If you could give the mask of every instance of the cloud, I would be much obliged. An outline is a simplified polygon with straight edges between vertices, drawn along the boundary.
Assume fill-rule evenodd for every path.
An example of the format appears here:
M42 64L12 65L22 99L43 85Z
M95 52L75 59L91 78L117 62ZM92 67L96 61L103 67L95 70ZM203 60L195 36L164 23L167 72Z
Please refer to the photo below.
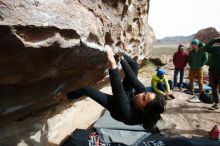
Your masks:
M167 36L186 35L190 35L197 32L199 30L208 27L214 27L220 30L220 15L219 17L220 11L219 7L220 5L220 0L151 0L150 7L149 22L151 26L152 26L155 32L157 38L161 38Z

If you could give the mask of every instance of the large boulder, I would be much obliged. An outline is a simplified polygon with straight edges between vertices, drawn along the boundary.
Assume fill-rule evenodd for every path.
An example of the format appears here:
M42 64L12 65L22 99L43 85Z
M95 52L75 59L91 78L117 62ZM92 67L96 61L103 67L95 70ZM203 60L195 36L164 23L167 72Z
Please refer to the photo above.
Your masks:
M212 39L218 37L220 37L220 33L214 28L213 27L209 27L209 28L202 29L198 31L194 37L194 39L197 39L205 43L207 43Z
M56 0L24 0L20 1L14 0L0 0L0 97L0 126L8 122L22 117L32 112L43 109L58 102L52 97L65 98L66 93L79 87L96 85L97 83L102 81L106 78L108 65L105 50L103 47L105 43L114 45L116 54L124 52L134 57L135 55L140 60L149 54L152 48L154 37L153 30L148 24L149 0L77 0L64 0L60 1Z
M169 63L170 63L171 59L172 59L171 56L167 55L162 55L160 56L153 56L149 58L149 61L153 62L156 66L163 66Z
M88 97L84 98L78 99L74 102L68 100L57 104L56 106L51 106L46 109L42 111L37 113L29 114L28 117L20 119L16 121L11 122L4 126L0 128L0 146L57 146L61 144L75 129L86 129L90 127L101 115L104 108L100 105L92 100L92 99ZM99 87L100 90L108 94L111 94L111 88L108 84L101 88Z
M215 38L220 37L220 33L218 32L216 28L210 27L208 28L202 29L198 31L194 37L194 39L197 39L205 43L206 45L211 39ZM208 61L206 65L208 65L208 67L211 63L212 58L212 54L209 53ZM205 74L208 74L206 71ZM218 45L220 45L219 42Z

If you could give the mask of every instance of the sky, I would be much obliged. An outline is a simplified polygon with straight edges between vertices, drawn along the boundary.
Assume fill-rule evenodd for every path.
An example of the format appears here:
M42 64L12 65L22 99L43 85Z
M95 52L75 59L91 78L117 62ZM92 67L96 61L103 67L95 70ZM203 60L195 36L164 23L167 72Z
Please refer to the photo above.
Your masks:
M220 30L220 0L150 0L150 1L149 24L152 26L157 39L160 39L167 36L187 36L193 34L197 32L201 29L209 27L215 27L219 32Z

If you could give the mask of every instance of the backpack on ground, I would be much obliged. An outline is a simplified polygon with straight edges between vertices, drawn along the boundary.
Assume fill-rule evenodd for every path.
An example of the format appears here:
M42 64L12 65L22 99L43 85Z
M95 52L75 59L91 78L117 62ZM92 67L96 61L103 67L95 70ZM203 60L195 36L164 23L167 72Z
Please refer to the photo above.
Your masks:
M207 93L201 93L199 96L199 98L202 102L210 104L213 104L214 102L212 95L211 95Z

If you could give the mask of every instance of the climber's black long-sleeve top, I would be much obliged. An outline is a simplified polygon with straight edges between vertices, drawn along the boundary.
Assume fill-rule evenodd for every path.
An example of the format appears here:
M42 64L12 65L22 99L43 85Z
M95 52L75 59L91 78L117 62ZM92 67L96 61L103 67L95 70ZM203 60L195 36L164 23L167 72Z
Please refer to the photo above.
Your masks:
M124 71L125 75L125 76L122 83L120 75L118 68L111 70L109 70L110 81L113 95L109 95L101 92L95 89L88 87L81 88L75 91L71 92L67 94L68 98L73 98L77 96L78 97L84 95L91 97L94 100L110 111L111 116L117 120L129 125L143 124L143 115L141 110L135 106L135 105L132 98L134 96L133 91L134 88L135 94L143 93L141 92L146 92L146 89L144 85L137 79L138 69L138 64L128 56L124 55L124 59L120 62Z

